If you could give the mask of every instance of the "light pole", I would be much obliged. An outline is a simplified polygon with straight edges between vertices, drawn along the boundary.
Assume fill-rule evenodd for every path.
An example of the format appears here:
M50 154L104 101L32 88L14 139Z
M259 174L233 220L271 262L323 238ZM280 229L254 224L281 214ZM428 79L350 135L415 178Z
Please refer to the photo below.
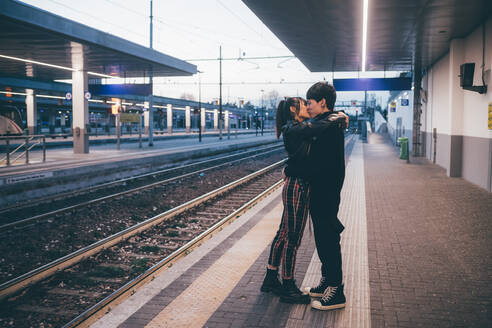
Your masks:
M150 68L149 73L149 79L150 89L151 91L149 97L149 109L148 107L149 114L148 112L149 118L149 127L148 134L149 132L148 138L149 146L153 146L153 126L154 122L153 117L153 73L152 68ZM150 49L153 49L153 2L154 1L150 0Z
M202 73L203 72L199 70L197 71L198 75L198 85L199 89L198 102L198 112L199 118L198 122L199 128L199 142L202 142L202 121L201 116L202 118L201 107L201 77L200 73Z
M219 100L219 117L218 121L219 125L219 140L222 140L222 54L221 45L219 48L219 85L220 89Z
M262 88L261 93L262 93L261 100L262 105L261 110L261 134L263 137L264 121L264 91Z

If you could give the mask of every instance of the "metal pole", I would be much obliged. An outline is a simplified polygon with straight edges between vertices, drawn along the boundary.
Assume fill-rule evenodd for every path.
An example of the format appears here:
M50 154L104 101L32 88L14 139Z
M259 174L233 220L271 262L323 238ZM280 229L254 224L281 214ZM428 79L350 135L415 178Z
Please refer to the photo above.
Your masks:
M138 130L139 134L139 148L142 148L142 114L139 114L139 126Z
M25 163L28 164L29 164L29 137L26 137L25 144L26 159Z
M8 137L6 140L6 160L7 166L10 166L10 152L9 145L10 147L9 142L10 144Z
M422 75L420 62L418 60L414 67L414 86L413 109L413 152L412 150L413 156L422 156L421 151L421 101L420 96Z
M43 138L43 148L42 146L43 152L43 162L47 161L46 160L46 143L44 135Z
M220 87L219 102L219 140L222 140L222 58L221 45L219 48L219 89Z
M117 145L117 150L120 150L120 114L116 114L115 121L116 119L116 127Z
M201 78L200 71L198 71L198 75L199 81L198 80L199 90L198 102L198 106L199 124L198 122L199 128L199 142L202 142L202 123L201 116L202 118L201 111Z
M149 75L149 82L151 86L151 93L149 97L149 135L148 137L149 141L149 147L153 146L153 72L152 68L150 68ZM150 0L150 48L153 49L153 2L154 1Z

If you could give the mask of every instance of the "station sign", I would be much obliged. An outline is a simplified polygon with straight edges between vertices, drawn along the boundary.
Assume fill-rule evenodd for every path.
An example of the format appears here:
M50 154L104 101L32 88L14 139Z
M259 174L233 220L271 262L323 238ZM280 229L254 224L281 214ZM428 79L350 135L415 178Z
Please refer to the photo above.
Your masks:
M84 98L87 100L91 99L91 93L89 91L85 91L87 92L84 92Z
M65 94L65 99L67 100L71 100L72 98L72 93L68 92Z
M407 90L411 90L412 78L401 78L366 78L334 79L332 83L337 91L378 91Z
M97 95L114 96L136 95L143 96L148 96L152 94L152 84L89 84L89 91L93 94Z
M121 113L120 116L120 122L123 123L140 123L140 114L134 113Z
M492 102L489 102L488 107L488 129L491 130L492 130Z
M396 102L392 101L393 102L390 102L389 106L390 112L396 112Z

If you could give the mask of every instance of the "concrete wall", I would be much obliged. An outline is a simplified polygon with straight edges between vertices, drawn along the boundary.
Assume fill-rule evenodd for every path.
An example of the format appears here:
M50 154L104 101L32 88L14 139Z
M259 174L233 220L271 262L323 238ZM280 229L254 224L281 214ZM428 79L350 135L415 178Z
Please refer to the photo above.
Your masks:
M486 22L485 45L485 83L489 86L486 94L463 90L459 85L459 64L475 62L474 85L482 85L482 25L463 39L450 40L450 52L433 65L427 72L423 80L423 87L427 96L422 106L423 114L423 123L422 127L425 141L425 156L433 161L434 147L436 152L436 164L446 169L449 176L461 177L492 192L492 130L488 130L488 105L492 100L492 80L491 76L492 60L492 17ZM435 148L432 133L434 128L438 131Z

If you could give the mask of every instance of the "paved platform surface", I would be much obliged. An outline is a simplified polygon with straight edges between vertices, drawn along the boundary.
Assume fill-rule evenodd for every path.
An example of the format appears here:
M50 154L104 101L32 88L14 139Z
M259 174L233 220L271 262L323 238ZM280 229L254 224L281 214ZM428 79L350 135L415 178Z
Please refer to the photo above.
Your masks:
M390 327L488 327L492 326L491 309L492 290L490 286L492 269L491 250L492 220L492 194L461 179L445 177L445 170L421 160L414 160L409 164L398 159L396 149L378 135L371 135L368 144L355 143L347 166L347 175L342 194L340 217L346 226L342 236L343 269L347 300L347 308L331 311L317 311L306 305L289 305L280 303L277 297L259 291L264 275L271 240L279 224L282 207L280 189L263 201L95 323L93 327ZM299 285L308 286L320 279L320 264L316 253L312 234L307 226L299 252L295 275Z

